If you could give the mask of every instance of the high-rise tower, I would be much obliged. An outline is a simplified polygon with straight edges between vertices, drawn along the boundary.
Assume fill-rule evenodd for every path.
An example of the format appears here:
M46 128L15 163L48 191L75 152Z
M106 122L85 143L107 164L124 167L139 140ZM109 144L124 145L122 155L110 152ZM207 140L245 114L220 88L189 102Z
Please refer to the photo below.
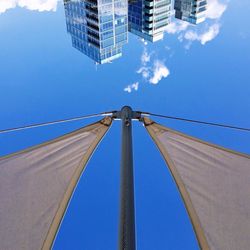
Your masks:
M205 19L205 12L207 5L207 0L175 0L174 6L175 12L175 17L184 21L191 22L189 23L197 24L203 22Z
M146 40L153 42L157 41L163 38L164 29L168 25L170 21L171 5L171 0L129 0L129 9L128 13L129 23L129 30L130 32L143 38Z
M67 30L70 34L72 38L72 45L77 49L92 59L96 62L101 64L106 63L118 58L122 55L122 47L127 41L128 32L127 23L127 0L64 0L65 11Z

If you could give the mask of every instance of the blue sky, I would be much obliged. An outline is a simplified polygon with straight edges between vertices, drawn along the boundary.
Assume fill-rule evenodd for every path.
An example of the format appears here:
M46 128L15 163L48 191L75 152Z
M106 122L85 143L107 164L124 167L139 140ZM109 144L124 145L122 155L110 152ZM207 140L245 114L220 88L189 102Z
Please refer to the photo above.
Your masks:
M55 1L3 0L0 5L0 129L110 110L119 109L124 105L129 105L137 110L230 124L246 127L250 127L250 70L250 33L247 18L250 8L249 1L222 1L208 0L211 7L207 22L197 27L187 26L178 22L170 26L162 41L154 44L146 44L133 35L129 35L129 43L123 47L123 57L110 64L96 66L93 62L71 46L70 36L66 31L63 3ZM53 249L116 249L118 236L120 135L120 124L117 120L94 155L82 177L63 222ZM197 249L197 245L189 220L172 179L159 153L141 124L134 122L134 143L137 243L139 249L147 250L176 249ZM231 130L157 119L160 123L200 138L232 149L250 154L250 134ZM4 155L50 139L94 121L78 122L0 135L0 156ZM131 90L130 94L123 89Z

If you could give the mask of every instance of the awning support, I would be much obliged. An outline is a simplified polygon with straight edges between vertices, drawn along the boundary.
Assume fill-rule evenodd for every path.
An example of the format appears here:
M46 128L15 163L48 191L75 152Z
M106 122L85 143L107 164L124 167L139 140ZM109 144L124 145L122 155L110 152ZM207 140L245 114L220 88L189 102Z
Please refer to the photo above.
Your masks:
M134 196L134 188L133 165L133 161L132 138L132 119L140 119L142 113L138 112L132 111L131 107L125 105L121 110L113 113L113 119L122 119L122 134L121 165L120 200L120 213L119 236L119 250L136 250L135 224Z

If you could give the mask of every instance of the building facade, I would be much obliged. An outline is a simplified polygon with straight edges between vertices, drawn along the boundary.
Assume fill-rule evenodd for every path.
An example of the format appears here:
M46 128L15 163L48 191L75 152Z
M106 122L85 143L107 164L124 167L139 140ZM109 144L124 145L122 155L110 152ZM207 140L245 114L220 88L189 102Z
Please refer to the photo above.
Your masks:
M159 40L163 38L164 30L170 21L171 7L171 0L130 0L129 3L128 13L129 27L129 31L134 34L143 38L148 41L154 42Z
M175 0L174 6L175 12L175 17L178 19L189 22L190 23L197 24L203 22L205 19L206 10L207 6L207 0Z
M122 46L128 42L128 17L127 12L128 6L126 0L64 0L65 13L67 29L72 38L72 45L81 52L95 61L96 63L103 64L111 61L122 56Z

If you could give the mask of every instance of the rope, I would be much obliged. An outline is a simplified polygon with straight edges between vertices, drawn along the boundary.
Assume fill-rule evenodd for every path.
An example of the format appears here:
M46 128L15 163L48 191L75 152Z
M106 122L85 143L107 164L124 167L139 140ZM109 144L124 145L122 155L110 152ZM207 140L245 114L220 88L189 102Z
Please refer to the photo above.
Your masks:
M70 122L75 121L83 120L84 119L96 117L101 116L107 116L113 113L111 112L102 112L104 113L94 114L88 115L71 118L58 120L47 122L34 124L22 126L20 127L11 128L0 130L0 134L17 131L24 130L32 128L42 127L45 126L57 124Z
M161 118L165 118L169 119L182 121L187 122L196 123L201 124L214 126L226 128L238 130L249 132L250 132L250 128L239 127L225 124L214 123L212 122L207 122L198 120L194 120L185 118L169 116L157 114L152 113L142 112L142 115L151 116L159 117Z

